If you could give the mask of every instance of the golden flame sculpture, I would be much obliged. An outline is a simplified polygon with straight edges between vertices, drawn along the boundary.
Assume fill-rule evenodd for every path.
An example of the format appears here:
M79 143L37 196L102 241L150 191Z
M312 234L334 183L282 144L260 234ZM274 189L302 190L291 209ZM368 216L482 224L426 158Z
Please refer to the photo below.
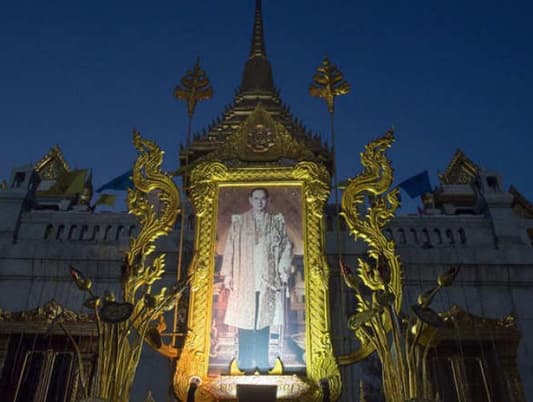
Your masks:
M401 312L403 288L402 271L399 257L395 250L395 243L383 234L383 229L390 221L399 205L398 189L389 190L393 180L393 169L385 153L394 141L393 131L389 130L385 135L369 143L361 154L362 173L349 180L343 194L341 208L351 235L364 241L368 246L368 258L358 258L357 276L340 261L343 277L347 286L353 289L357 303L357 311L349 319L348 324L362 345L352 356L343 356L344 363L360 361L376 350L382 365L383 391L387 402L428 401L436 399L432 392L426 363L428 351L437 332L435 328L444 325L442 318L428 306L439 290L452 284L459 270L459 266L452 267L438 278L436 286L420 295L416 304L412 306L407 315ZM423 333L428 336L423 346L420 341ZM361 215L366 208L366 215Z
M154 142L142 138L138 131L133 132L133 142L138 152L138 156L133 169L133 177L134 189L128 189L128 211L136 216L140 225L140 231L131 240L122 269L122 301L117 301L112 293L108 293L103 297L96 296L92 291L92 281L84 276L81 272L71 266L71 274L74 281L80 289L89 293L91 297L85 304L95 310L98 336L98 360L95 385L92 393L94 397L113 402L129 402L131 388L142 350L144 339L157 349L168 348L175 352L166 354L178 357L178 351L171 346L163 344L155 321L162 318L162 312L173 308L186 286L186 281L177 284L169 289L164 287L155 293L151 287L162 277L165 267L165 255L151 256L155 249L155 241L160 237L168 234L172 228L180 211L180 199L178 190L170 175L161 171L163 152Z

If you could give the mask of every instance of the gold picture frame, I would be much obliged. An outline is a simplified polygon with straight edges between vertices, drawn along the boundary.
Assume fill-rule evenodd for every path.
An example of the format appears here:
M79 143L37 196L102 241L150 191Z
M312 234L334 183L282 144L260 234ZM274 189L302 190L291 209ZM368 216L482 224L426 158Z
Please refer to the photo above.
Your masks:
M340 373L334 356L330 334L329 298L328 291L329 270L325 255L325 233L323 213L329 194L329 173L324 165L309 161L298 162L293 166L229 167L219 161L206 161L198 164L191 173L190 197L196 213L195 250L189 271L192 276L189 306L188 331L174 377L174 388L179 397L185 401L191 382L199 383L195 396L196 401L230 400L236 398L236 385L246 383L268 384L275 383L278 387L278 400L300 400L317 401L322 400L324 389L323 385L327 384L331 400L339 399L341 388ZM208 376L213 294L218 196L220 188L225 186L267 187L280 186L298 186L301 192L304 260L305 296L305 374L300 375Z

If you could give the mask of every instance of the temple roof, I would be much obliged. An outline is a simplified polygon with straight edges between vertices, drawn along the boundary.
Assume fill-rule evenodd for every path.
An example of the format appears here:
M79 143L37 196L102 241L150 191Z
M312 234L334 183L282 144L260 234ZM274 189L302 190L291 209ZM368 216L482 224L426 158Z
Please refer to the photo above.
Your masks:
M472 180L476 177L479 172L479 167L466 156L462 150L457 149L449 164L443 173L439 174L439 178L442 184L470 184Z
M51 150L32 166L38 174L41 180L37 189L37 195L40 202L49 198L57 199L66 198L75 198L78 203L88 203L92 195L92 171L89 169L79 169L71 170L59 146L55 145Z
M278 91L274 85L271 64L267 58L264 34L261 0L256 0L251 46L249 56L245 64L240 87L236 91L233 101L226 106L222 114L200 133L194 133L192 142L188 147L189 163L193 163L207 154L215 150L228 141L229 137L234 134L253 112L257 109L258 105L273 118L276 123L280 123L295 140L303 144L316 156L329 162L332 158L331 151L318 134L313 133L305 127L303 123L292 115L289 108L281 99ZM179 153L182 166L185 160L185 149Z
M59 145L55 145L55 146L51 148L49 152L41 158L38 162L34 164L34 168L40 175L41 179L46 180L56 180L63 175L69 172L70 168L65 160L62 152Z

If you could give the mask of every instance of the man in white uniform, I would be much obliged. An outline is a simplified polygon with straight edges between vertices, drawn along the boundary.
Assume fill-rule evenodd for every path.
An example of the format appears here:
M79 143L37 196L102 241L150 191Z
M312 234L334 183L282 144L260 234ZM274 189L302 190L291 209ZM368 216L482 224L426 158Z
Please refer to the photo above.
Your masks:
M238 328L239 342L238 365L241 370L249 371L257 368L262 371L269 369L269 343L271 327L282 325L282 288L287 282L288 274L292 258L292 245L288 239L284 217L281 213L273 214L266 211L270 193L264 188L254 188L249 195L250 210L240 215L233 215L224 251L221 274L224 278L224 286L230 290L224 323Z

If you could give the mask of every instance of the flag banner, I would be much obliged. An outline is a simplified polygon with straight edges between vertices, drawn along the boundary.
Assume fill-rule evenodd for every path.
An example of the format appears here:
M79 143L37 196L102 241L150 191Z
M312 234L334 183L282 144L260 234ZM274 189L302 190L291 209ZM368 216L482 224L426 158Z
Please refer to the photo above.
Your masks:
M95 191L98 193L104 190L127 190L127 188L133 188L134 186L131 177L133 173L131 169L125 173L115 178L101 186Z
M424 195L424 194L432 192L432 188L429 177L428 171L426 170L398 184L398 186L402 189L412 198Z
M101 205L114 206L116 199L116 195L103 193L105 194L101 194L95 203L95 205Z

